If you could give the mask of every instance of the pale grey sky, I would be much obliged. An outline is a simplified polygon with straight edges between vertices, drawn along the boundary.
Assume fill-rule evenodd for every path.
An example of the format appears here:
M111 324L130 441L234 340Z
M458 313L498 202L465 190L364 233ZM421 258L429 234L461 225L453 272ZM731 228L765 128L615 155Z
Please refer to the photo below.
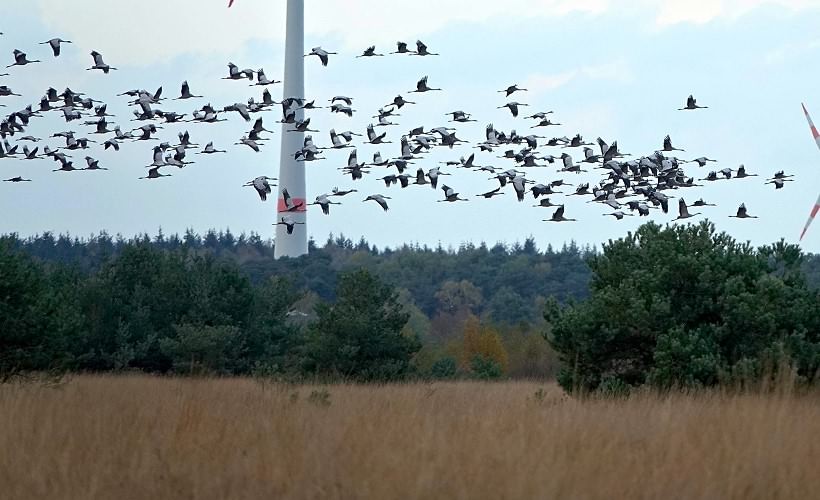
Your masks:
M310 113L318 145L328 144L328 129L363 131L374 113L397 94L406 94L424 74L444 92L416 95L388 131L393 144L358 147L360 161L369 161L375 151L394 158L401 134L418 125L433 127L447 124L444 112L463 108L479 121L459 126L458 136L473 143L453 150L438 148L413 166L427 168L470 154L488 122L501 130L529 131L532 121L511 117L498 90L514 82L531 89L512 98L531 105L525 111L552 110L563 127L537 131L540 135L616 139L625 153L650 154L669 133L685 160L704 155L720 161L711 168L687 167L687 172L701 179L710 170L743 165L762 177L719 182L682 193L690 203L701 196L720 206L704 210L720 229L760 245L782 238L795 242L820 189L820 152L813 143L799 105L803 100L820 120L818 80L820 1L509 0L394 3L374 0L342 2L314 0L306 3L306 44L340 52L325 69L313 58L306 60L306 94L322 103L337 93L356 98L353 119L319 110ZM12 63L11 50L19 48L43 63L12 69L0 81L24 96L0 98L3 115L38 101L48 86L78 90L105 101L123 128L135 126L125 99L114 95L130 88L163 89L173 97L184 79L206 100L164 102L160 108L187 113L209 101L218 108L262 93L244 83L220 80L230 60L242 67L265 68L269 77L282 78L284 1L238 0L230 11L223 0L142 1L139 5L98 0L81 3L39 0L4 8L0 29L0 58ZM276 133L259 154L233 144L249 127L235 114L219 125L164 125L159 138L169 141L186 128L200 145L212 140L230 154L208 157L193 155L197 162L161 181L139 181L151 159L151 143L125 144L119 153L90 150L110 172L52 173L52 161L0 160L0 178L22 175L36 181L25 184L0 183L0 232L38 233L46 230L84 235L102 230L129 235L142 232L226 229L273 235L275 203L261 203L253 191L240 185L258 175L277 175L279 110L261 114ZM515 242L533 235L541 247L571 240L594 244L622 235L646 220L635 217L619 222L600 216L607 210L580 197L567 198L567 216L580 219L578 223L552 224L540 221L553 211L517 202L511 189L499 198L452 204L437 203L443 194L428 187L384 188L379 170L355 183L336 170L347 162L347 150L327 152L327 160L307 165L309 199L336 186L359 189L326 217L311 206L308 233L321 242L332 232L384 246L412 242L458 246L462 241ZM439 57L354 58L373 43L381 53L394 50L396 39L411 42L421 37ZM443 168L453 173L445 182L470 197L497 186L482 173ZM92 131L53 113L33 120L27 133L42 136L65 129ZM561 175L554 168L530 170L528 177L541 183L563 177L567 182L596 181L599 173ZM94 48L120 70L107 75L86 71ZM777 193L761 179L782 168L798 177ZM56 36L74 40L57 60L38 42ZM761 219L741 221L728 218L742 200ZM387 213L362 198L376 192L394 197ZM492 153L477 153L476 163L512 167L496 157L504 148ZM820 251L820 224L803 240L805 250ZM708 110L677 112L691 92ZM672 221L675 210L652 217L659 222ZM275 98L281 97L281 84L271 88ZM60 146L59 138L39 143ZM561 154L561 149L543 149L544 153ZM73 155L79 165L85 153Z

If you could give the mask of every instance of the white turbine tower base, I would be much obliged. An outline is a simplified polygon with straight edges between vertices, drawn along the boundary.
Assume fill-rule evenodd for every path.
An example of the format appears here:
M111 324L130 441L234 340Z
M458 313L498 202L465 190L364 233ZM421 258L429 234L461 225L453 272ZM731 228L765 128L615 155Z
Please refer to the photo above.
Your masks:
M282 224L276 225L275 250L274 258L287 257L297 257L308 253L306 214L306 182L304 162L297 162L293 154L303 148L304 133L289 130L293 126L283 123L281 131L281 141L276 222L280 222L283 217L295 223L292 234L288 234L286 226ZM286 38L283 99L290 98L304 99L304 0L287 0ZM297 211L288 212L283 197L283 189L287 189L292 205L302 205ZM304 119L304 111L298 108L295 119L300 120Z

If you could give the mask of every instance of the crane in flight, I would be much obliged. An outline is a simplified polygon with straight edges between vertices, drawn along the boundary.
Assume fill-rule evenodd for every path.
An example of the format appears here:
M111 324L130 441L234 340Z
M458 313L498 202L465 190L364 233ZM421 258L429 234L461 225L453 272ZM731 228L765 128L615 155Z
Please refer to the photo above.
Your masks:
M681 111L690 110L703 109L707 109L709 106L698 106L696 98L691 94L687 99L686 106L677 110Z

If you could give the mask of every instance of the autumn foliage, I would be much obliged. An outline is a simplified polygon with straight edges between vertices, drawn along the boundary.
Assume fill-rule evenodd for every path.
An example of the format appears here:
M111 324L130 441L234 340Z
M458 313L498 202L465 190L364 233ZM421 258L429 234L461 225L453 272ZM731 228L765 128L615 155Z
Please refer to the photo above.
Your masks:
M508 354L496 329L488 325L482 325L476 316L470 315L465 322L463 329L463 343L461 359L461 367L463 371L484 378L496 378L493 376L500 376L506 373L508 368ZM493 370L490 377L483 371Z

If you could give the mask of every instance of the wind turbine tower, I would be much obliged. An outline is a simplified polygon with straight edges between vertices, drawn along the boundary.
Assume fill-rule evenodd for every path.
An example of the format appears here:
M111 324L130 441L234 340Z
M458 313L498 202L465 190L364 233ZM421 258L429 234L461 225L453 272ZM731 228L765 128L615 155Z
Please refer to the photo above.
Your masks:
M297 257L308 253L306 198L306 180L304 162L297 161L293 155L303 147L304 133L294 131L292 125L282 123L276 222L280 221L283 216L297 223L292 234L288 234L285 225L280 224L276 225L275 249L275 258L286 257ZM304 99L304 0L287 0L285 58L283 99L289 98ZM291 205L301 205L297 210L289 212L284 200L283 192L286 188L291 200ZM295 119L300 120L304 119L304 110L298 108Z

